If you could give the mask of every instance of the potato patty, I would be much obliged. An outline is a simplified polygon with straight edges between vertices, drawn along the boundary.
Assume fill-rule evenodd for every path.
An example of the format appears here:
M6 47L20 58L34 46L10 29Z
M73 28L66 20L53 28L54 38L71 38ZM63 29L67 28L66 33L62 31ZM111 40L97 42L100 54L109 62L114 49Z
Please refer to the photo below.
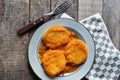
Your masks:
M45 33L43 37L43 40L49 48L53 49L60 46L65 44L69 42L70 40L70 38L71 32L67 30L67 29L60 25L56 24L57 25L54 25L48 29Z
M55 76L61 73L64 69L66 64L66 60L64 55L64 51L60 50L49 50L43 55L42 60L42 62L44 69L47 75L48 74L50 76Z
M88 50L86 45L83 41L76 39L74 39L70 41L65 47L65 54L67 62L68 63L69 63L74 66L75 65L79 65L83 63L86 59L87 58Z

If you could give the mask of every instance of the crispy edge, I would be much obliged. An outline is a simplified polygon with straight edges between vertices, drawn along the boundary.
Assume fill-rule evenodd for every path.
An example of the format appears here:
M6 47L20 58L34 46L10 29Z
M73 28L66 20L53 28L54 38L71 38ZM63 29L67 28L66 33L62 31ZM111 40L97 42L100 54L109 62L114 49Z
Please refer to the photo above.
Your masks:
M88 55L88 50L87 46L82 40L74 39L72 40L70 40L72 41L68 43L65 48L65 54L67 62L68 63L72 63L70 64L74 66L82 64L86 59ZM71 52L75 50L72 49L79 49L83 51L81 52L80 50L80 52L85 54L83 55L84 54L77 56L73 55ZM79 60L81 61L77 63L77 61L74 61L74 57L76 59L80 57L81 55L82 59L83 60Z
M42 62L44 69L47 75L48 74L50 76L56 76L61 73L64 69L66 64L66 60L64 54L64 52L60 50L50 50L48 51L44 54L42 58ZM58 70L55 70L56 69Z

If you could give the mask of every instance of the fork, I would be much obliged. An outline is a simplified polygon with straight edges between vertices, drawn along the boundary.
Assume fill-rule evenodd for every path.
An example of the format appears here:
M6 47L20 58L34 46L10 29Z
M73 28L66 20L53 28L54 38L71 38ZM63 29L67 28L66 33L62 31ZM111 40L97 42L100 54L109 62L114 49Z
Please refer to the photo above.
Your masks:
M17 32L19 36L20 36L28 31L41 25L50 19L51 16L54 16L59 14L63 12L69 8L71 6L72 2L71 0L67 1L65 1L65 2L55 7L50 13L46 14L43 16L34 21L33 21L19 29Z

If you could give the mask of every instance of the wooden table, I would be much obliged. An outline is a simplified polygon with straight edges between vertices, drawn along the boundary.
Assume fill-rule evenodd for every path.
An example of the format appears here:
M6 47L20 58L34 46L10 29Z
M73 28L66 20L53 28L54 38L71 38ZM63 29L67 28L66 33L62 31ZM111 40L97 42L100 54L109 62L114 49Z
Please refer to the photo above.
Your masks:
M37 76L35 75L30 66L28 60L28 48L29 42L35 30L32 31L20 37L16 33L18 29L31 21L32 21L38 18L46 13L50 12L53 8L56 5L66 0L0 0L0 80L38 80ZM73 4L71 8L65 12L74 18L78 20L81 20L89 16L99 12L102 16L104 20L110 34L110 36L115 46L120 50L120 7L120 0L73 0ZM59 18L60 15L56 17L54 18Z

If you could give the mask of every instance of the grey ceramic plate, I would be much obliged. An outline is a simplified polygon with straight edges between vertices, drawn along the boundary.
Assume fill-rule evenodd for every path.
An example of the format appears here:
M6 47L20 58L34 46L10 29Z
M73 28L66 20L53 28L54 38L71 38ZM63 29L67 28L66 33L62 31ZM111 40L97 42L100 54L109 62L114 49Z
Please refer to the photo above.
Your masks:
M35 72L37 76L43 80L79 80L85 76L89 71L93 63L95 54L95 47L94 42L90 34L86 28L84 26L77 22L73 20L67 19L54 19L56 20L52 20L44 24L38 28L38 29L34 34L31 39L29 46L28 54L29 62L34 72ZM43 69L41 64L38 59L37 54L38 56L38 46L41 42L41 39L46 29L47 29L51 26L55 24L60 24L71 30L74 30L72 31L76 32L78 38L82 39L87 45L88 47L88 57L84 64L81 65L76 71L69 74L65 74L64 76L52 77L47 76L44 71L44 69Z

